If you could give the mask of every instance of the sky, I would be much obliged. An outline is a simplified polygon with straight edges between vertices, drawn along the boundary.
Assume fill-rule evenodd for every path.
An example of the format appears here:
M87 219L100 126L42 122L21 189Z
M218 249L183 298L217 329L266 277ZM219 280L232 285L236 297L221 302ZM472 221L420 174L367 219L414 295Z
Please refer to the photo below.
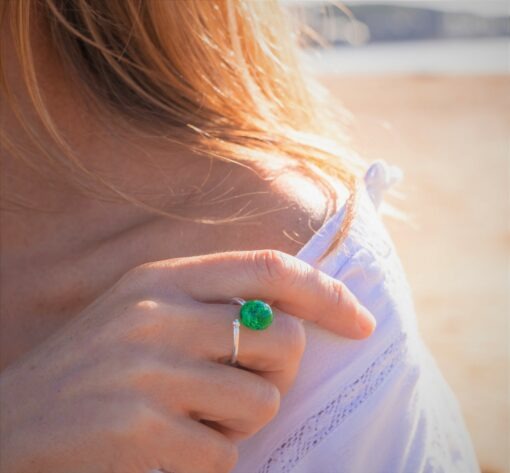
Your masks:
M343 0L338 3L360 4L367 3L394 4L398 5L415 6L432 8L440 10L453 11L468 11L482 15L493 16L510 16L510 0ZM307 3L324 3L325 0L306 0ZM304 0L283 0L290 3L296 2L300 3ZM326 0L332 4L336 3L336 0Z

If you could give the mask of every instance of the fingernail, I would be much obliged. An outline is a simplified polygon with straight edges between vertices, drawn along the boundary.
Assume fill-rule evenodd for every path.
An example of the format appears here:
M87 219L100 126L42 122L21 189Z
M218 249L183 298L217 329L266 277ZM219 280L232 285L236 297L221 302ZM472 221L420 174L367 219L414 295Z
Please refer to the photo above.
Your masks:
M373 333L376 327L376 320L372 314L368 310L364 309L359 312L357 319L358 331L363 338L367 337Z

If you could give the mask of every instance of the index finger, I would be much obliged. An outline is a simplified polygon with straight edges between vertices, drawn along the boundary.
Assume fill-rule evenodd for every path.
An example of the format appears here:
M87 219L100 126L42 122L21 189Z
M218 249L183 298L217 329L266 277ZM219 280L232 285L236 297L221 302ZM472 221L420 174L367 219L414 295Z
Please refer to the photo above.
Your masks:
M275 306L290 314L315 323L342 336L355 339L365 338L374 331L376 323L371 313L363 307L344 284L295 257L279 251L271 250L220 253L181 259L171 265L174 270L173 282L196 300L203 302L223 301L236 297L247 299L261 299L274 301Z

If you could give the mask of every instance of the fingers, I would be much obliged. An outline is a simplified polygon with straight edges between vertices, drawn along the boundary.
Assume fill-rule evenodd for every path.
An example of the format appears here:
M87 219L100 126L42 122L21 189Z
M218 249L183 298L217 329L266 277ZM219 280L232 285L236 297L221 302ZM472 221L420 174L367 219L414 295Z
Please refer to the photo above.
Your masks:
M151 356L174 356L173 344L168 341L177 342L192 359L198 358L225 364L230 362L234 342L232 322L239 316L240 306L232 304L211 304L192 301L184 306L168 304L160 301L144 300L131 305L131 318L118 319L123 324L122 331L124 339L129 341L132 346L152 348L137 348L149 352ZM291 316L277 309L273 309L274 317L273 323L263 331L251 330L241 324L239 328L239 350L237 358L239 365L250 370L269 373L284 370L290 374L296 372L306 344L305 331L300 319ZM284 394L287 390L287 385L283 380L278 386ZM138 354L142 367L145 360ZM156 370L161 365L156 364Z
M137 346L136 355L137 361L132 379L139 385L157 381L159 370L164 368L167 359L175 355L169 340L178 341L182 346L182 350L193 360L199 359L227 365L231 358L234 341L232 323L239 313L239 306L231 304L210 304L193 301L184 307L176 307L162 302L150 301L143 301L134 305L133 316L123 328L124 338L130 341L132 347ZM267 329L260 331L252 330L241 325L239 329L239 350L237 360L240 367L256 372L278 387L282 395L288 391L296 375L306 344L306 336L304 327L300 320L274 308L274 321ZM157 362L147 363L155 355L162 358ZM144 357L139 354L149 351ZM169 389L164 388L163 396ZM174 379L177 372L174 366ZM143 348L148 344L151 349Z
M262 331L255 331L240 325L238 364L242 367L257 372L276 384L282 394L287 392L296 374L306 343L306 338L303 325L300 320L274 308L274 320L271 326ZM197 325L201 324L203 335L194 349L207 359L221 363L226 363L230 361L233 344L233 335L232 322L239 313L239 306L228 304L201 304L196 309Z
M162 414L159 421L160 428L152 431L151 435L147 435L141 440L145 456L151 459L148 466L153 472L162 471L176 473L228 473L233 469L238 460L238 453L236 445L226 436L214 429L188 418L173 419L171 424L164 423ZM174 454L179 451L179 455Z
M158 370L157 385L145 383L137 388L142 391L153 406L170 415L174 411L197 421L206 421L231 438L237 440L253 435L272 419L278 412L281 394L277 386L262 377L244 369L202 360L200 362L190 363L179 373L178 385L176 384L175 373L171 368Z
M203 385L207 387L207 396L195 389L190 389L182 406L191 418L207 422L231 438L237 440L254 435L276 415L279 410L281 395L277 387L262 377L251 372L238 368L214 363L206 364L202 363L195 367L191 373L190 384L201 380Z
M110 385L123 386L128 382L130 388L142 392L159 405L164 405L168 411L179 409L182 393L193 393L185 398L186 402L200 402L200 397L204 397L208 403L217 398L221 401L217 406L211 405L213 417L199 417L208 420L221 419L236 414L235 418L243 420L256 405L256 401L238 391L246 391L256 396L260 388L246 389L245 385L262 382L271 384L270 390L277 389L282 396L288 391L296 376L306 343L304 327L300 320L276 309L273 324L264 331L253 331L241 325L238 361L240 368L225 365L230 361L233 345L232 321L238 316L239 306L231 304L210 304L193 301L184 310L157 301L144 301L136 304L135 315L124 330L124 337L130 341L129 352L136 360L126 376L126 370L119 370L124 376L110 378ZM183 347L178 363L169 340L178 341ZM240 405L238 411L229 399L245 402L251 407L248 411ZM228 372L216 373L213 367L227 368ZM237 429L229 423L229 429L244 432L242 424ZM238 377L233 381L224 378L228 374ZM256 409L259 419L263 409L260 405ZM199 387L207 385L207 395ZM198 363L206 368L195 367ZM207 404L201 412L206 413Z
M274 301L275 306L290 314L315 323L342 336L357 339L368 337L375 329L375 319L357 300L353 294L342 283L296 258L281 252L270 250L222 253L190 258L184 258L175 262L161 262L161 270L168 263L173 270L168 278L196 300L204 302L225 301L237 296L247 299L257 298ZM159 282L165 284L164 274Z

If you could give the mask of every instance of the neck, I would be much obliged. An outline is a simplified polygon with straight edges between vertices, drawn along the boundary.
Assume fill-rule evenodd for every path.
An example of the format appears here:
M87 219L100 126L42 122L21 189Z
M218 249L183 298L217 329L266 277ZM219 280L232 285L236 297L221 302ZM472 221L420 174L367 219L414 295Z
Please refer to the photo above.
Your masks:
M113 120L106 120L84 100L80 91L64 72L58 59L46 45L43 37L40 41L35 41L38 74L45 101L59 133L69 145L75 157L93 173L102 176L127 195L133 195L149 205L186 218L209 217L213 219L230 217L250 202L254 194L269 193L269 184L258 178L250 169L217 160L212 161L196 155L189 149L161 137L150 137L142 132L126 134L125 129ZM2 223L2 254L37 256L45 255L49 258L63 251L69 254L89 247L155 217L145 209L119 200L115 202L95 198L76 191L65 178L53 178L51 182L28 167L24 161L42 164L47 160L41 153L55 148L53 140L43 134L37 139L39 147L34 146L5 100L0 100L0 112L2 132L13 143L18 143L19 160L0 146L0 207ZM23 81L19 63L8 35L3 30L0 35L10 91L20 106L22 114L29 119L31 126L36 126L33 107ZM10 209L10 201L22 203L24 208ZM232 195L238 189L242 189L244 197ZM269 207L274 204L269 197L263 202ZM196 205L206 200L210 205Z
M31 169L21 160L2 154L1 192L2 252L18 254L46 254L64 249L78 251L159 216L145 209L118 198L105 199L98 188L99 199L78 191L61 179L48 180ZM75 149L78 158L94 171L108 177L123 194L136 197L147 205L179 216L185 219L203 216L213 211L215 218L229 215L233 207L225 203L211 208L198 205L201 200L213 200L226 191L231 183L247 179L247 174L251 174L250 190L257 190L252 173L238 166L197 157L187 150L155 140L148 142L144 139L113 134L106 136L100 132L94 140ZM33 162L37 156L23 156ZM22 205L8 205L13 201Z
M107 121L88 105L77 88L63 71L60 63L42 37L40 41L35 41L38 76L47 106L59 132L72 149L73 155L93 173L102 176L126 195L133 195L149 205L188 217L197 212L189 207L192 190L211 188L225 177L226 163L215 162L212 168L206 159L197 157L190 150L162 138L149 137L141 133L128 134L113 121ZM16 148L17 156L13 156L6 148L0 145L0 207L2 227L2 253L41 252L40 249L60 248L64 245L73 245L73 248L85 247L91 242L101 240L151 218L146 209L123 202L117 197L116 201L94 198L79 192L69 184L69 178L52 176L51 181L36 172L25 163L36 163L40 169L47 160L42 154L46 151L55 149L53 141L43 133L37 138L37 147L20 124L5 97L0 97L0 112L2 133ZM5 28L1 34L2 58L5 62L10 93L19 105L22 115L28 120L31 127L38 127L33 108L10 36ZM92 189L96 196L105 188ZM20 204L12 208L11 201Z

